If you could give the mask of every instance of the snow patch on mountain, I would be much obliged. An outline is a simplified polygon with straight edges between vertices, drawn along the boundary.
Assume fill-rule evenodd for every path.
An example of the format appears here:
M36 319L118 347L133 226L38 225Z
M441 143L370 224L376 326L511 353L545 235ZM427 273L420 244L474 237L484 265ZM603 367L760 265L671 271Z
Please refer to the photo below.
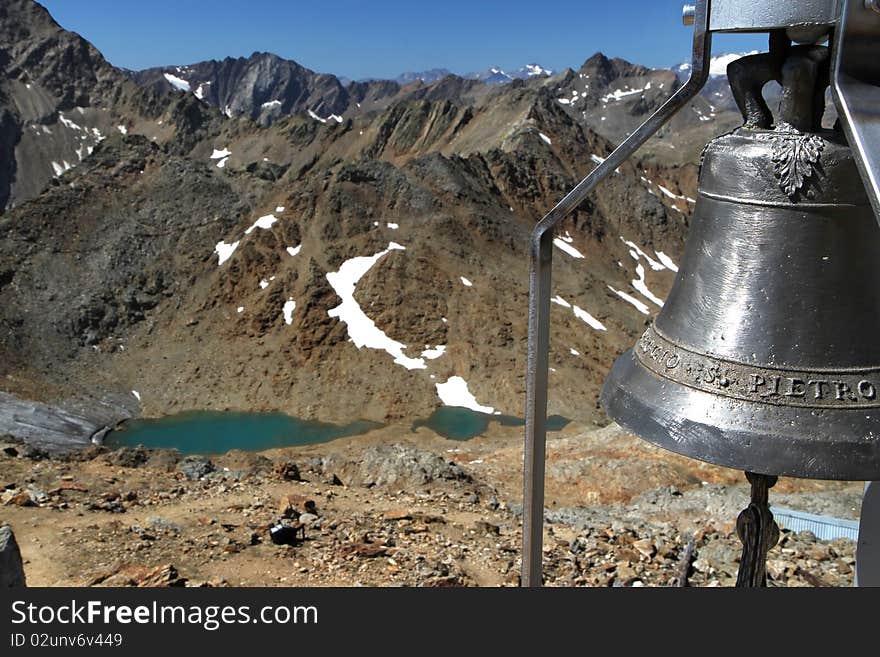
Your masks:
M650 311L647 305L628 294L609 285L608 284L608 289L625 301L631 304L641 313L645 315L649 315Z
M271 228L272 225L278 221L278 220L274 215L271 214L260 217L245 231L245 234L249 234L256 228L267 229Z
M655 251L656 254L660 262L668 269L674 272L678 272L679 271L678 267L670 257L666 253L659 251Z
M183 79L175 76L169 73L163 73L163 75L170 85L181 91L190 92L190 83Z
M294 299L291 296L285 303L282 309L283 316L285 324L288 325L292 324L292 316L296 306Z
M383 257L394 250L406 250L403 246L391 241L387 248L371 256L354 257L342 263L338 271L327 273L327 281L342 300L341 304L328 311L328 315L338 319L346 324L349 338L358 349L365 346L368 348L382 350L394 357L394 362L410 370L427 368L424 358L410 358L404 354L405 345L390 338L365 314L354 297L355 288L360 279Z
M548 77L553 75L554 71L550 69L543 68L542 66L532 63L534 64L528 64L518 70L517 73L528 77L535 77L539 76Z
M219 241L215 247L215 252L218 256L218 266L222 265L227 260L230 258L238 246L240 242L238 241L228 244L223 241Z
M574 305L572 309L575 316L586 323L592 328L602 331L608 331L604 324L597 319L588 312L576 305Z
M555 238L553 242L554 246L558 248L574 258L579 259L583 259L585 256L579 251L577 249L566 242L559 238Z
M480 405L477 401L473 394L469 391L467 382L461 376L452 376L444 383L436 383L437 394L444 405L450 406L467 408L474 411L487 414L492 414L496 411L493 407Z
M663 300L652 293L647 286L645 278L646 271L644 267L641 263L637 265L636 272L638 278L632 281L633 288L635 289L648 299L661 308L663 305Z

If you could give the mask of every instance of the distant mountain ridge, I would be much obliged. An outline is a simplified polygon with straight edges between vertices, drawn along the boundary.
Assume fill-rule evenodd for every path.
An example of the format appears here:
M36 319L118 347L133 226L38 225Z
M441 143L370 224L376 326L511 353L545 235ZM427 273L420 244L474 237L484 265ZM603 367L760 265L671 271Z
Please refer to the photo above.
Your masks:
M28 88L38 57L25 73L17 65L18 50L13 46L6 81L0 85L0 133L8 137L0 147L0 207L34 196L53 178L76 166L91 149L111 132L125 130L141 122L143 110L155 115L157 97L185 95L219 110L228 117L246 116L264 127L287 116L307 116L316 121L340 123L365 114L378 112L405 99L442 99L468 105L494 88L522 84L546 88L578 123L617 143L677 89L683 70L651 69L597 53L576 71L569 68L557 73L538 64L529 64L511 72L495 67L481 73L458 76L443 68L401 75L395 80L344 81L331 74L317 72L268 52L256 52L249 56L133 71L115 68L79 36L60 29L43 8L29 0L11 0L0 12L16 9L52 41L56 39L75 55L63 76L48 72L39 87ZM736 115L724 77L712 78L701 99L685 110L660 134L684 134L700 128L677 153L672 142L647 146L662 158L675 154L679 163L689 161L716 129L734 125ZM144 95L134 103L144 106L123 108L109 113L97 113L91 105L118 106L118 99ZM43 88L79 114L51 113L61 106L53 100L34 108ZM107 81L86 93L77 90L83 74ZM2 112L5 97L18 109ZM17 136L22 120L31 127Z
M492 67L487 71L476 73L470 73L464 76L469 79L475 79L487 84L506 84L518 79L523 80L535 78L546 78L550 77L554 74L553 70L545 68L537 64L532 63L519 68L512 72L507 72L499 67Z
M538 64L532 63L521 67L511 72L505 72L501 67L494 67L482 72L472 72L459 76L468 79L473 79L489 84L506 84L518 79L529 79L537 77L549 77L555 74L553 70L545 68ZM422 71L403 73L392 79L399 84L404 85L419 81L425 84L430 84L450 75L456 75L447 68L434 68ZM372 81L382 78L367 78L362 81Z
M183 66L169 66L126 72L137 84L163 91L175 90L193 93L197 98L220 109L226 116L245 115L265 124L278 116L312 111L322 117L342 114L349 105L350 100L345 88L335 76L315 72L292 61L270 53L256 52L246 58L226 58L222 61L210 60Z
M430 84L439 80L449 75L454 75L451 71L445 68L435 68L424 71L418 72L405 72L392 79L397 83L403 85L415 82L420 81L426 84Z
M405 72L393 79L369 78L356 81L326 73L317 73L295 62L267 52L256 52L246 58L227 58L223 60L209 60L192 64L149 68L139 71L124 70L125 74L138 84L161 92L176 91L191 92L198 98L219 109L228 116L246 115L266 126L280 116L311 112L323 119L356 114L363 99L369 97L374 103L398 93L402 87L416 83L431 85L449 76L476 81L489 85L507 84L513 81L550 77L554 72L537 64L528 64L510 73L496 67L483 72L457 76L444 67L417 72Z
M558 73L533 62L510 72L495 66L484 72L458 76L443 68L404 73L393 80L373 79L344 82L332 74L319 73L270 53L255 53L247 58L230 58L181 66L172 66L127 73L137 83L164 92L181 91L190 93L229 116L245 115L265 126L285 116L306 115L316 120L341 122L371 112L379 111L404 98L444 98L456 103L486 94L488 88L524 83L546 87L557 94L557 101L578 122L617 143L668 98L680 84L681 70L652 69L598 53L588 59L577 71L566 69ZM676 157L681 162L698 152L714 128L716 117L723 115L722 125L727 127L736 117L725 77L713 78L699 100L677 116L663 134L674 133L705 124Z

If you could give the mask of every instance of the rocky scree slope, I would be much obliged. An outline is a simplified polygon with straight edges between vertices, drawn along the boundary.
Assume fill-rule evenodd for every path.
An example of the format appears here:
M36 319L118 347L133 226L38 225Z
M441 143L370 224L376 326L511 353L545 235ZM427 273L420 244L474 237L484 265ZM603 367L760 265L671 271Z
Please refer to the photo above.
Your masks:
M92 447L66 455L52 454L0 438L1 505L20 546L29 585L136 586L322 586L329 585L480 586L519 585L521 544L521 450L514 447L522 432L512 426L449 449L449 442L424 429L402 438L400 428L387 427L371 434L319 445L257 453L233 450L221 456L183 458L174 450ZM613 427L586 432L573 425L549 437L544 562L546 586L733 586L742 547L735 531L735 519L750 495L742 474L662 451ZM819 540L808 531L796 534L783 528L779 543L768 552L769 586L852 586L855 544L847 539ZM774 505L849 518L858 517L862 485L780 478L770 497ZM274 545L269 530L279 524L303 524L307 540ZM23 577L16 549L10 571ZM5 531L0 526L0 559Z

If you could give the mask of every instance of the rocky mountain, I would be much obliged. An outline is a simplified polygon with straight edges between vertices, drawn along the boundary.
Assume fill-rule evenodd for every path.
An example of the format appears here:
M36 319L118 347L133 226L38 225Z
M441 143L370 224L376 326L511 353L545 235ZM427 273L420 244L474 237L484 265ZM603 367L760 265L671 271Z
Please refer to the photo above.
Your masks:
M271 53L254 53L248 58L227 58L221 61L212 60L185 66L173 66L126 72L136 83L163 91L175 90L192 93L201 100L222 110L227 116L244 115L265 124L281 115L311 112L325 118L341 115L350 104L349 94L334 75L316 73L290 60L283 59Z
M405 87L430 85L454 74L445 68L403 73L393 80L367 79L355 82L327 74L316 73L291 60L287 60L270 53L255 53L247 58L227 58L222 61L212 60L189 65L152 68L139 71L124 71L136 84L163 92L178 91L191 93L208 104L219 108L229 117L243 114L263 125L268 125L280 116L307 113L322 118L338 121L345 117L359 114L406 92ZM553 72L536 64L529 64L509 74L496 67L484 73L473 73L462 77L468 80L476 80L488 85L509 83L515 79L548 78ZM362 107L365 100L369 102L369 107Z
M59 29L36 3L20 0L6 6L2 30L15 31L42 15L48 43L72 42L87 54L80 88L67 105L56 100L58 124L95 114L104 126L76 166L52 179L45 190L0 217L0 388L15 396L42 401L125 397L136 412L155 416L192 408L270 410L337 422L360 418L388 422L422 418L444 403L521 416L525 374L528 235L535 221L612 149L612 142L598 130L604 105L633 102L644 112L675 84L673 72L656 72L596 56L578 72L493 86L449 75L429 85L381 82L310 86L316 79L283 63L226 64L252 91L266 88L249 71L285 71L285 86L304 108L266 123L246 109L225 116L219 104L248 95L219 84L211 96L195 68L162 72L190 85L190 91L162 89L158 77L141 90L77 37ZM629 161L561 226L555 244L551 413L599 421L598 391L614 356L632 344L671 287L695 190L695 167L649 159ZM35 49L27 59L29 71L53 70L59 51ZM31 83L20 73L3 79L6 90ZM563 103L589 84L599 85L583 101ZM277 99L256 95L259 105Z
M602 135L614 143L619 143L666 101L682 84L679 73L671 69L652 69L617 58L609 58L597 52L576 71L568 70L546 81L558 98L557 99L580 124ZM727 78L715 78L720 81L706 90L678 113L644 148L640 156L665 164L683 164L697 161L700 152L708 140L741 124L740 116L734 105L728 91L724 100L713 96Z
M559 74L537 64L529 64L509 73L495 66L484 72L457 76L442 68L401 74L394 80L372 79L345 83L332 75L314 73L296 63L268 53L256 53L249 58L230 59L126 73L139 84L164 92L175 90L193 94L210 105L220 108L227 116L246 115L265 126L284 115L307 114L315 119L337 121L380 110L405 99L442 96L453 102L471 102L486 95L490 87L520 81L539 86L549 86L574 119L617 144L664 102L686 79L686 64L673 69L651 69L597 53L576 70L567 69ZM713 76L703 93L663 131L645 153L663 163L683 164L695 161L707 140L737 125L739 117L722 72L735 55L723 55L713 60ZM674 139L660 142L668 134Z
M43 7L29 0L9 0L0 7L0 135L0 208L14 205L39 193L49 181L78 164L109 134L127 129L128 124L150 113L150 98L107 62L93 46L76 34L62 30Z

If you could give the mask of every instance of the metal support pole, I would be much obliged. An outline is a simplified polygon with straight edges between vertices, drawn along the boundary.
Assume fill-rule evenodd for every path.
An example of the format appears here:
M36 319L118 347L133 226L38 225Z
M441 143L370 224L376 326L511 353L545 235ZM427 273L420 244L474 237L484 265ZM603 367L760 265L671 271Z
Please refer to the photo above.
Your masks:
M526 425L524 463L523 548L521 586L535 587L542 585L542 550L546 427L550 318L550 297L553 241L553 230L556 224L578 206L597 185L614 171L698 93L708 79L711 48L711 33L709 29L709 0L697 0L694 12L693 56L690 78L667 101L537 223L531 237L530 256L529 336L527 372Z
M856 557L854 586L862 587L880 587L880 482L866 482L861 509Z

